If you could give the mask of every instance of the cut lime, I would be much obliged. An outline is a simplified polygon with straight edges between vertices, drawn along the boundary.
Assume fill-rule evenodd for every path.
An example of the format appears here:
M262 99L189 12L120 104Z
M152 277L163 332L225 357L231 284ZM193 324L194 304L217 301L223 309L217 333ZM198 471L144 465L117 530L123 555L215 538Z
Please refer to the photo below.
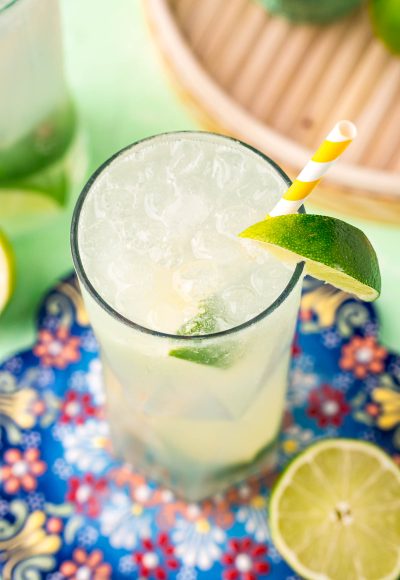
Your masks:
M270 502L270 523L272 538L279 552L300 576L312 580L396 580L400 573L400 471L390 457L376 446L366 442L347 439L332 439L316 443L294 459L282 474L273 491Z
M20 233L30 231L39 227L49 219L60 211L60 205L49 196L33 191L26 191L8 190L5 192L0 192L0 227L4 228L8 234L13 236Z
M11 246L4 234L0 230L0 315L6 306L12 294L14 287L14 258Z
M382 39L382 40L390 51L396 54L400 54L400 0L370 0L369 6L370 8L370 15L375 35Z
M306 270L308 274L331 284L366 301L373 301L380 295L381 281L379 266L376 254L369 240L361 230L341 220L326 216L310 214L290 214L266 219L247 228L240 236L269 244L268 249L282 260L290 263L302 261L306 261Z
M232 341L224 341L220 344L214 344L210 346L199 339L196 346L181 347L169 350L169 356L183 360L209 366L220 368L228 368L232 364L236 357L237 351L236 344ZM200 301L198 314L185 323L178 329L177 334L184 336L196 336L210 334L214 333L218 331L218 314L224 306L214 297Z

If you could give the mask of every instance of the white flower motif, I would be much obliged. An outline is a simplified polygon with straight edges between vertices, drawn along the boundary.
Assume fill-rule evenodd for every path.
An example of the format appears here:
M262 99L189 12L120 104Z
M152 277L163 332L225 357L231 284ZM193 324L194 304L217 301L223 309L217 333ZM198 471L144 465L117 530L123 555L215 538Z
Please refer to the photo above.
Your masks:
M16 373L21 370L22 366L22 361L21 357L13 357L9 359L4 363L4 368L5 370L10 372L11 373Z
M47 579L45 580L64 580L65 578L65 577L62 573L58 572L54 572L54 573L47 574L45 578Z
M2 499L0 499L0 517L2 517L6 515L9 511L9 506L8 502Z
M268 554L271 560L274 564L276 564L282 561L282 558L280 554L274 545L269 545ZM289 580L289 578L285 579L288 580ZM298 580L301 580L299 577Z
M182 559L185 565L189 567L197 566L201 570L209 570L217 559L221 557L221 549L220 545L225 541L226 536L224 531L220 528L211 524L206 518L199 518L193 521L187 520L179 520L176 524L175 528L172 534L172 538L176 546L175 554Z
M108 424L104 421L90 420L67 431L63 436L62 441L65 451L65 457L67 462L75 466L81 471L90 471L94 473L99 473L110 463L110 456L105 448L109 435L109 429Z
M80 530L77 537L79 544L80 544L86 547L89 547L95 544L99 536L99 533L97 529L91 526L87 526Z
M340 344L342 340L342 337L336 332L332 330L328 330L328 331L323 332L321 336L322 340L323 343L326 348L331 349L337 348Z
M32 511L39 510L43 509L43 508L45 501L44 495L41 493L35 492L37 493L29 493L27 496L27 502L29 506Z
M197 576L197 574L196 570L192 567L183 566L180 570L176 576L177 580L196 580Z
M136 563L134 561L131 554L129 554L120 558L118 566L119 570L122 574L129 574L134 571L136 567Z
M44 367L38 369L38 375L37 373L36 383L39 387L44 388L54 383L55 377L55 375L53 369Z
M332 386L342 391L347 391L350 386L354 383L354 378L352 374L348 373L341 373L337 375L332 379Z
M149 537L151 532L151 519L140 503L133 502L127 494L122 492L115 492L112 496L111 503L104 508L100 517L100 523L101 533L109 538L110 544L115 548L133 549L137 544L139 539Z
M102 367L101 363L99 359L94 359L89 366L89 372L87 375L87 382L89 390L92 395L94 402L98 405L103 405L105 401L105 396L102 373Z
M69 382L69 387L77 391L85 391L87 386L87 380L86 378L87 376L85 372L81 370L76 370L71 376Z
M318 384L318 376L313 373L305 372L300 368L295 367L290 373L289 386L287 398L288 397L289 406L302 406L308 398L310 391L314 389Z
M60 479L67 480L72 474L72 466L68 464L65 460L65 459L60 457L56 459L53 465L52 470Z
M82 334L81 337L81 342L82 348L88 352L92 353L97 352L98 348L98 344L94 334L92 330L88 330L88 331Z
M263 542L270 537L267 525L266 510L266 498L260 494L253 497L245 504L240 507L237 513L237 520L243 524L247 533L252 535L259 542Z
M22 444L24 448L37 448L40 446L41 442L41 436L39 432L33 431L28 431L28 432L22 434Z

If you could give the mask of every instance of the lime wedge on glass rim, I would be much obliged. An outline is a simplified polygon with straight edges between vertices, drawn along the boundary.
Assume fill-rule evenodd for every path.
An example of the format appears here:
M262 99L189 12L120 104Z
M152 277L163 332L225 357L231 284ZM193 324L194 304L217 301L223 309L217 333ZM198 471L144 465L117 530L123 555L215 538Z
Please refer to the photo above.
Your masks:
M381 277L376 253L366 235L359 229L341 220L327 216L312 214L291 214L274 217L269 217L265 220L249 227L241 233L240 237L251 239L268 244L268 250L284 262L295 263L303 260L306 265L306 273L328 283L365 301L372 301L379 297L381 286Z
M291 567L302 577L312 580L396 580L400 574L400 470L390 457L378 447L368 442L348 439L329 439L315 443L300 454L290 463L281 475L272 491L269 508L269 520L272 538L276 547Z
M0 315L9 301L13 292L14 286L14 257L11 246L4 234L0 230Z

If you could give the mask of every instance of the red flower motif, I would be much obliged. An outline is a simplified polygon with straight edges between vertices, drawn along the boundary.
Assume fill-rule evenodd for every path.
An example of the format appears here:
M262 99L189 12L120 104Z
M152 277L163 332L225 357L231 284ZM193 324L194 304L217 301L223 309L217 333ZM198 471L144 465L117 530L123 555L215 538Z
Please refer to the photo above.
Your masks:
M312 320L313 316L313 312L311 309L301 308L299 312L299 316L300 320L304 322L308 322Z
M387 350L378 344L375 337L371 336L364 337L354 336L351 341L343 346L341 356L339 363L340 367L344 370L349 370L353 372L356 378L361 379L365 379L368 374L376 374L384 371L384 361L387 356Z
M60 326L53 333L46 329L39 331L39 343L34 347L33 352L41 360L41 364L48 367L54 367L60 369L64 369L70 364L79 360L80 356L78 348L80 343L80 339L70 335L68 329L64 326Z
M149 539L142 540L142 549L134 554L133 558L138 566L139 574L139 578L153 578L156 580L166 580L168 576L168 570L178 570L179 564L174 555L175 549L166 533L160 533L155 543Z
M320 387L312 391L309 396L307 414L316 420L319 427L327 427L328 425L332 425L338 427L342 424L344 416L349 413L350 409L345 400L343 393L328 385L323 385Z
M291 347L292 355L294 358L299 356L301 352L301 349L298 342L298 335L296 334L295 336Z
M83 579L88 580L108 580L111 576L112 569L109 563L103 563L103 553L99 550L95 550L89 554L83 548L76 548L73 553L73 560L66 561L61 564L60 571L64 577L73 580L79 580Z
M92 417L97 415L97 409L93 404L91 395L87 393L79 393L71 389L66 395L61 407L60 421L63 423L74 423L78 425L83 424L88 417Z
M226 566L222 576L224 580L258 580L260 577L268 574L270 570L270 565L266 558L267 551L267 545L257 543L249 538L243 539L230 539L228 551L222 556L221 563Z
M71 477L69 481L69 488L66 495L66 499L74 504L77 512L84 514L92 518L96 518L99 515L101 507L101 501L107 490L107 480L104 478L95 479L94 474L88 473L81 478L77 477Z
M12 448L7 450L4 455L4 463L0 470L0 481L4 483L4 489L7 493L12 494L16 493L22 488L26 491L31 491L36 489L37 485L37 477L42 475L47 469L46 463L40 460L40 453L38 449L34 448L28 449L24 453L17 449Z

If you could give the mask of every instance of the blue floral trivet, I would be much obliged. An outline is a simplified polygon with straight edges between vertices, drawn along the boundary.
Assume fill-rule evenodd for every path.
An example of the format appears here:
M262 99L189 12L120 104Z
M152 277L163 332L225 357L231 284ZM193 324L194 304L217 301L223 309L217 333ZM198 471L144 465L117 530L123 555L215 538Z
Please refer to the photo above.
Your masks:
M187 504L145 479L128 466L113 458L103 411L104 401L97 344L87 319L75 277L62 281L46 298L40 310L38 339L33 349L11 358L0 367L0 417L2 456L0 471L0 571L3 579L92 580L140 578L191 580L199 579L254 580L261 578L292 580L297 577L282 560L270 540L266 514L269 489L275 476L271 474L248 482L200 504ZM286 414L280 442L280 468L301 449L317 438L339 436L363 438L381 445L399 462L400 454L400 357L389 353L377 342L377 321L374 309L329 286L306 279L295 342Z

